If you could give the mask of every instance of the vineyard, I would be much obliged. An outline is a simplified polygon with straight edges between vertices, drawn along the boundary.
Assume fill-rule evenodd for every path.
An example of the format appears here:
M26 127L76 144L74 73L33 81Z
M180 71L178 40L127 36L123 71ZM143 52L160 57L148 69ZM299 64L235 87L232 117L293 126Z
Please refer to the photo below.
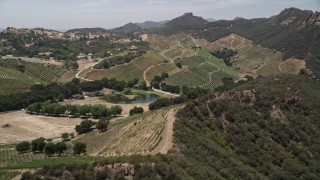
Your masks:
M281 67L282 72L292 74L297 74L301 71L300 70L305 68L306 67L305 65L305 61L297 59L289 59L285 61L280 64L280 69Z
M162 138L162 132L168 119L168 113L171 109L164 109L156 111L147 112L143 114L130 117L118 120L112 122L107 132L101 133L95 131L88 133L77 140L82 142L87 143L88 150L88 154L94 155L105 156L107 157L112 156L120 156L138 154L148 154L157 147L160 142Z
M28 90L35 82L27 76L19 71L7 68L1 67L0 68L0 94L6 94L14 92L22 92Z
M219 86L223 85L222 80L225 77L231 77L226 74L220 71L219 71L217 72L212 73L210 79L211 77L211 81L210 82L206 84L201 86L202 88L207 89L214 89Z
M160 75L165 72L169 72L168 73L176 69L176 65L175 65L171 63L167 63L159 65L158 65L152 68L146 73L147 79L147 80L151 81L152 80L154 76L159 75Z
M62 75L58 80L59 82L64 83L70 82L70 81L74 79L76 74L77 74L78 71L68 71Z
M143 71L136 65L132 63L128 63L130 64L127 64L104 70L92 70L89 72L87 74L85 78L95 80L99 80L105 78L103 77L111 78L115 78L119 80L123 80L127 81L136 78L143 80Z
M201 63L205 63L205 60L199 56L192 56L194 57L183 58L175 61L178 63L180 63L185 66L197 66L201 64Z
M184 86L192 86L190 87L200 86L206 83L208 83L208 81L204 81L204 80L198 77L193 73L189 70L188 69L183 71L182 71L175 74L169 77L166 81L167 83L175 85ZM208 74L207 75L208 77Z
M30 76L38 78L45 81L51 82L55 80L62 75L65 71L66 70L60 69L55 69L47 67L42 64L36 63L32 63L24 61L20 61L25 67L25 73Z
M20 174L20 173L19 171L5 170L0 170L0 180L10 180Z
M181 56L181 55L183 51L179 48L175 49L169 51L164 54L166 57L172 58L172 59L176 57Z
M279 68L279 63L274 62L276 63L271 63L267 64L260 68L257 72L258 75L265 76L275 75L280 74L282 73Z
M141 57L134 60L132 62L137 65L137 66L143 70L145 70L154 65L156 65L162 63L162 58L154 52L150 51L149 52Z
M34 154L30 152L31 153L18 153L15 149L15 145L1 145L0 148L0 167L1 167L18 164L18 163L23 162L29 162L33 160L42 159L46 158L45 157L44 154Z
M237 72L235 71L231 68L226 65L223 61L219 59L214 56L213 56L208 52L202 49L200 49L199 51L198 49L198 54L203 60L204 58L206 62L211 64L212 65L216 68L232 77L237 77Z
M217 71L219 69L217 68L216 67L209 63L205 63L198 66L199 69L200 67L200 69L205 71L209 73L215 71Z

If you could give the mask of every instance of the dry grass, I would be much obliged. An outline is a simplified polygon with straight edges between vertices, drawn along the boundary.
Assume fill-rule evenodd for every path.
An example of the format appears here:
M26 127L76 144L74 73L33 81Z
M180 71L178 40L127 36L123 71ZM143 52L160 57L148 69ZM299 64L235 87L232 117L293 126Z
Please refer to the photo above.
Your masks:
M53 138L60 137L62 133L67 132L69 133L74 132L75 125L79 124L82 120L78 118L60 118L26 114L25 111L14 111L16 112L11 112L0 114L0 143L19 142L19 141L30 140L41 137L48 138ZM3 127L1 126L8 124L10 125L7 127Z

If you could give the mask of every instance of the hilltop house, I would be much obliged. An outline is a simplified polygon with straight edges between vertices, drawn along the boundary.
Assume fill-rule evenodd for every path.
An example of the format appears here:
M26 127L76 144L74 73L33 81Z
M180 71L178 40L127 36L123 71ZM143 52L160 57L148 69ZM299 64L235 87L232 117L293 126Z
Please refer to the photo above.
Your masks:
M132 45L129 49L131 51L135 51L139 49L136 47L136 46Z

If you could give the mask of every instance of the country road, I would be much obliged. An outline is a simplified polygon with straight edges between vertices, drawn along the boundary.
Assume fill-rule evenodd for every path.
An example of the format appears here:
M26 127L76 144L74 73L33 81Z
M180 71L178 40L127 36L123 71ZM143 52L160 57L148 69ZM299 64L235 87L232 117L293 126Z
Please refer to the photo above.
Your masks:
M81 79L85 81L94 81L92 80L80 77L79 75L84 71L88 69L93 67L102 61L104 59L100 59L99 61L87 67L82 70L79 71L75 76L76 78Z

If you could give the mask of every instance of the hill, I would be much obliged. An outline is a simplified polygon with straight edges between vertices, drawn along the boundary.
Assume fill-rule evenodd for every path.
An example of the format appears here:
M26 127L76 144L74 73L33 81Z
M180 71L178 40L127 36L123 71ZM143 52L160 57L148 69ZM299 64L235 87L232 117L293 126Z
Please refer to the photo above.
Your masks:
M143 29L147 29L158 28L162 27L167 21L156 22L154 21L146 21L142 23L134 23Z
M132 23L127 23L129 24L126 24L123 26L116 28L111 31L115 32L119 32L121 33L130 32L138 32L142 31L142 28L136 24Z
M106 33L107 31L106 29L98 27L94 27L96 28L79 28L67 30L65 33L67 34L70 33L78 33L76 32L85 34L90 33Z
M122 175L139 179L145 177L164 179L169 176L169 179L317 179L320 175L318 169L320 162L319 148L320 144L320 124L318 120L320 95L318 90L320 86L318 82L303 76L274 76L266 78L260 78L229 92L209 95L190 103L177 113L174 128L174 145L167 155L160 155L143 157L139 156L122 157L110 159L101 159L94 163L86 163L82 165L67 166L63 165L59 166L54 165L48 166L37 172L34 176L62 177L67 171L72 178L80 173L84 176L90 175L98 176L97 168L87 168L92 166L107 169L110 176L117 174L117 170L112 169L112 167L130 166L130 170ZM139 132L129 138L139 136ZM128 146L129 142L122 145Z
M213 22L218 21L214 18L207 18L206 20L209 22Z
M178 17L171 20L164 24L164 27L160 28L160 32L162 32L168 34L172 34L176 33L180 31L199 29L203 29L209 22L201 17L198 16L194 16L193 13L186 13L183 15Z
M318 62L320 54L319 42L320 24L319 12L304 11L294 8L289 8L284 10L279 14L269 18L247 19L240 18L230 21L221 20L208 24L204 30L193 32L193 36L200 39L205 39L209 41L214 41L231 33L234 33L244 37L252 41L256 45L261 45L265 47L279 51L283 53L283 59L294 58L303 59L307 60L307 67L313 71L319 77L318 71L320 67Z

